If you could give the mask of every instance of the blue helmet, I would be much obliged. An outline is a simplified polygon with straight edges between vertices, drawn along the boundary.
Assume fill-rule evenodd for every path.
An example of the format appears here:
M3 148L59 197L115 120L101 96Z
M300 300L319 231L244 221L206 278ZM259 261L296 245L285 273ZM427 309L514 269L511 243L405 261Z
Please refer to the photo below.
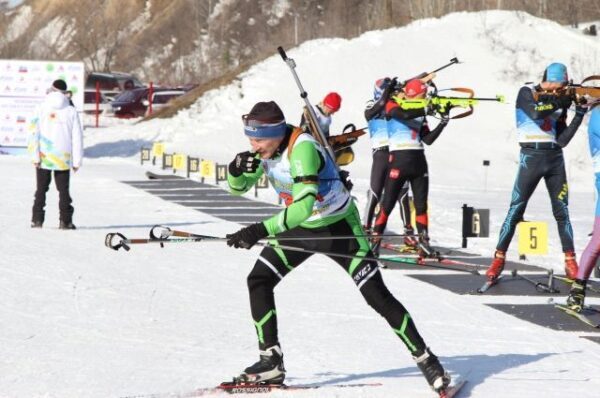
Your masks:
M551 63L545 70L542 81L546 82L563 83L568 82L568 76L567 69L565 65L561 63Z
M391 81L389 77L385 77L377 80L374 85L374 92L373 96L376 101L380 99L382 95L384 90L389 86L390 82Z

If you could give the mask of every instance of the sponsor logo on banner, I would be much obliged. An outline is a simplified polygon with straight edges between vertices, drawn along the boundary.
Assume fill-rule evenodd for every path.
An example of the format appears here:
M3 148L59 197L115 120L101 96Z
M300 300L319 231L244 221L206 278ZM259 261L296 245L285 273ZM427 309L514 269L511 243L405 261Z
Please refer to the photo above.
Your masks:
M77 109L81 110L83 106L83 97L84 67L82 62L26 61L0 60L0 140L3 146L25 146L29 136L29 122L35 117L35 109L43 100L53 80L60 78L66 79L68 85L75 93L73 100Z

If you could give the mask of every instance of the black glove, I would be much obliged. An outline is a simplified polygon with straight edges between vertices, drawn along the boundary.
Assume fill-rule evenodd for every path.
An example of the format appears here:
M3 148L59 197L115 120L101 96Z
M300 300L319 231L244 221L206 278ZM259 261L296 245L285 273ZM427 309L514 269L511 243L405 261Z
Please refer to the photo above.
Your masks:
M558 110L559 109L569 108L571 106L572 102L572 98L568 96L558 96L552 101Z
M268 232L266 228L262 222L260 223L256 223L249 226L241 229L235 233L226 235L227 241L227 245L231 247L249 249L256 244L259 240L264 238L268 236Z
M340 170L339 175L340 175L340 179L344 185L346 189L350 192L352 190L353 186L353 184L349 176L349 172L345 170Z
M450 120L449 113L449 112L443 112L445 113L440 113L440 123L444 125L448 124L449 120ZM449 109L447 110L449 111Z
M261 163L260 159L255 158L255 154L247 151L245 152L238 153L234 159L229 165L228 169L230 174L235 177L238 177L242 175L242 173L252 173L256 171L258 167Z
M575 101L576 105L576 114L580 116L586 115L585 114L589 108L586 105L588 100L584 97L580 97Z
M389 79L387 77L385 81L389 81L387 86L384 90L382 94L382 97L384 101L390 100L389 99L389 98L392 92L395 91L397 83L397 78Z

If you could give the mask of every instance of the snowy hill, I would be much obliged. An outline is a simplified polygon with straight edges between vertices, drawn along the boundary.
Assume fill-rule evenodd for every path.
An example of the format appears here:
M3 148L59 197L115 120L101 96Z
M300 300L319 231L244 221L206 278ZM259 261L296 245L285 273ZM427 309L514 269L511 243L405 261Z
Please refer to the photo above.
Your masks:
M85 134L87 160L71 181L77 231L57 231L57 196L53 188L49 191L45 229L32 231L28 226L33 190L34 172L26 158L0 157L0 185L4 192L0 224L0 290L2 294L0 340L0 397L115 397L149 393L187 391L217 383L232 376L257 359L256 342L248 305L245 279L259 251L232 250L220 243L177 245L165 248L139 246L126 253L107 250L102 243L105 233L119 231L130 237L145 237L152 224L168 224L185 230L222 236L240 226L167 202L118 181L144 178L137 156L140 144L163 139L169 152L179 151L224 163L247 146L239 119L256 101L274 99L281 105L290 123L298 121L302 103L286 64L276 55L250 69L234 84L209 92L192 107L169 120L155 120L139 124L117 123L98 129L88 128ZM481 104L469 119L455 120L427 152L431 177L431 217L434 243L458 247L461 203L492 209L491 239L470 240L471 251L490 254L510 197L518 151L514 131L514 96L523 81L538 80L549 61L564 61L576 81L599 70L600 43L557 24L522 14L503 12L454 14L438 20L424 20L399 29L371 32L353 40L317 40L288 51L313 103L333 89L343 94L342 110L334 118L333 132L350 122L364 126L362 112L374 80L388 74L405 78L436 67L455 56L465 63L439 73L437 87L468 86L482 96L505 94L510 104ZM546 297L459 296L406 276L410 271L383 271L387 286L407 306L422 334L450 371L470 378L464 397L595 397L599 388L600 345L570 333L541 328L483 305L493 303L546 303ZM367 306L349 278L327 258L317 255L293 273L276 289L281 337L291 384L382 383L380 387L319 390L318 396L355 397L432 397L410 356L382 319ZM578 253L583 250L591 225L594 200L585 133L583 129L565 151L571 187L571 210ZM561 257L547 195L541 185L526 214L531 219L550 221L550 254L534 261L559 270ZM363 137L356 147L356 161L350 166L359 202L364 202L370 166L369 144ZM277 392L268 396L313 397L313 392ZM482 159L491 160L485 189Z
M288 55L296 60L298 73L311 101L316 104L328 91L339 91L343 96L342 110L334 116L333 131L339 131L347 123L352 122L359 126L364 126L364 103L371 97L373 81L383 76L409 77L444 64L452 57L458 57L463 63L440 72L436 81L439 88L471 87L478 96L505 95L509 104L482 104L477 107L474 115L466 119L453 121L438 142L428 149L433 184L438 180L450 185L481 185L483 178L482 159L491 160L488 177L494 187L508 188L513 182L512 175L518 152L514 134L514 99L519 87L526 81L539 81L546 65L554 61L562 61L569 66L570 75L576 82L593 73L600 57L600 44L597 38L586 36L552 22L519 13L493 12L451 14L441 19L417 21L407 27L367 33L354 40L332 39L315 40L289 51ZM274 41L272 57L252 68L231 85L207 93L193 107L166 121L152 121L133 128L121 128L117 139L137 137L150 140L160 139L166 141L170 150L200 155L224 162L243 145L239 119L256 101L272 99L280 103L289 122L298 123L302 103L298 91L287 67L276 53ZM584 136L580 134L566 151L571 190L591 190L587 177L580 178L580 171L589 164L586 156L578 156L586 152ZM349 167L354 177L366 177L370 162L369 146L366 139L362 139L357 147L357 160ZM107 135L114 139L114 133L89 130L88 145L107 141ZM206 145L218 136L217 145Z

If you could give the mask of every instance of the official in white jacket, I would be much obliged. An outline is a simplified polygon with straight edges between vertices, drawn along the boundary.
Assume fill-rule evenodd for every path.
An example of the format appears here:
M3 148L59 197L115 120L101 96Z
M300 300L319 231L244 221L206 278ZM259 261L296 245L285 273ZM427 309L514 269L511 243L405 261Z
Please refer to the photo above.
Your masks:
M72 219L74 210L71 204L72 200L69 193L69 181L71 168L75 173L81 166L83 155L83 135L79 117L75 108L71 106L65 94L67 87L65 80L58 79L54 81L49 92L37 110L31 126L32 132L29 143L29 149L36 172L37 188L32 213L32 219L31 228L41 228L44 222L45 214L46 193L49 188L53 172L57 190L59 191L60 229L75 229Z

